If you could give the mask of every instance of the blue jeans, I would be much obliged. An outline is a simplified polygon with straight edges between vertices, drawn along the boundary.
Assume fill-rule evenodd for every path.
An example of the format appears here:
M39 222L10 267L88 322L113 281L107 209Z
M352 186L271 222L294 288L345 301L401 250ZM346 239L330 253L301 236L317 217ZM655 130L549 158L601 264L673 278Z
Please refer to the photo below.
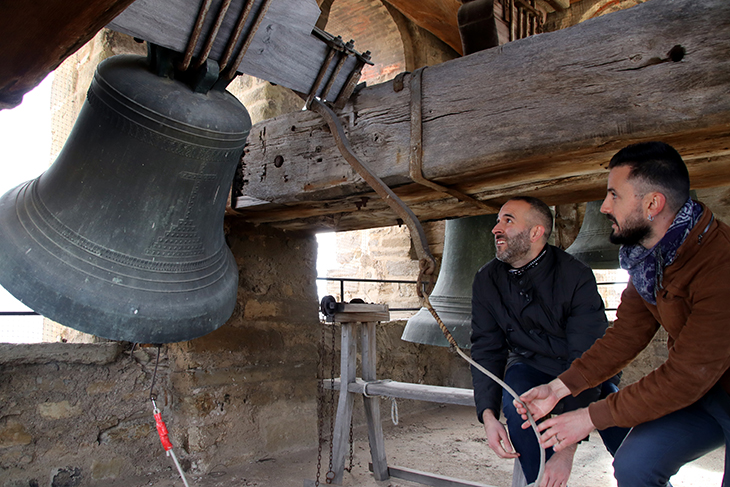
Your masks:
M680 467L724 445L726 446L723 487L730 487L730 475L728 475L728 455L730 451L730 397L721 387L716 386L695 404L655 420L641 424L633 428L614 457L614 474L620 487L666 487L671 476L677 473Z
M503 390L502 410L507 422L507 427L513 447L520 455L520 461L527 483L533 483L536 479L539 472L540 460L540 448L533 429L521 429L523 421L516 411L513 405L514 398L507 392ZM506 370L504 380L519 395L536 386L550 382L556 376L549 375L523 363L517 363L512 365ZM607 381L603 386L587 390L576 397L569 396L560 401L554 412L566 412L582 408L612 392L618 390L616 386ZM629 430L625 428L610 428L599 432L608 451L613 455L618 449ZM546 452L546 460L552 456L553 451L550 447Z

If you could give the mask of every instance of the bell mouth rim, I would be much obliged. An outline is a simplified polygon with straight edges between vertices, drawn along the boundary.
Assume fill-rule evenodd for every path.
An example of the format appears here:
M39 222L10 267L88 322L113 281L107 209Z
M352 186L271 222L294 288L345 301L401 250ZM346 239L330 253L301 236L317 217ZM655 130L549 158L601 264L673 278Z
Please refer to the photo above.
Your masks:
M36 191L40 177L21 184L4 195L0 199L8 198L14 202L15 215L26 236L40 248L63 261L60 257L62 251L66 261L74 259L107 272L114 266L157 275L163 274L180 276L185 275L195 275L201 273L214 274L209 270L213 268L220 269L223 256L229 250L222 239L218 248L202 256L190 257L165 258L151 257L147 259L132 256L98 244L68 227L48 209ZM55 243L61 250L57 252L52 252L44 242ZM62 241L67 243L65 248L57 244ZM164 282L158 279L153 282ZM114 273L120 273L118 268ZM176 282L183 282L179 278ZM143 280L154 280L139 278Z
M0 220L4 230L0 245L0 252L4 257L0 262L0 282L5 289L27 306L44 316L63 325L107 339L143 343L166 343L190 340L211 332L223 325L231 315L236 304L238 274L235 259L230 251L224 253L217 276L205 282L188 281L193 287L177 281L159 282L156 288L141 289L85 272L83 268L61 261L40 242L28 235L27 230L19 220L12 221L17 212L8 196L19 189L16 188L0 198ZM191 299L192 294L202 292L215 298L208 300Z

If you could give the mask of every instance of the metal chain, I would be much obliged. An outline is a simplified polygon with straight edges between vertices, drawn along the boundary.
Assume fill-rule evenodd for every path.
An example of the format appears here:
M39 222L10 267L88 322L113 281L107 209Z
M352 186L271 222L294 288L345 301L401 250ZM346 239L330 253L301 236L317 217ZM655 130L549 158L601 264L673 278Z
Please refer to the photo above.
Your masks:
M157 345L157 353L156 358L155 367L153 371L153 375L150 388L150 394L149 399L154 402L157 396L154 394L154 390L156 379L157 371L159 366L160 358L161 345Z
M331 328L332 333L331 346L331 372L330 379L332 383L332 386L330 390L329 406L330 418L330 433L329 440L330 444L329 459L329 470L327 474L326 481L330 485L334 479L336 474L333 470L333 449L334 423L335 409L334 405L335 391L334 387L335 373L335 367L336 363L335 356L335 343L336 327L334 323L332 323Z
M321 330L320 349L320 357L318 367L318 383L317 406L318 430L318 444L317 467L315 483L315 487L319 487L320 482L322 451L322 446L325 440L323 436L324 432L324 388L323 384L324 378L324 365L326 350L326 342L325 338L326 332L326 327L322 326Z

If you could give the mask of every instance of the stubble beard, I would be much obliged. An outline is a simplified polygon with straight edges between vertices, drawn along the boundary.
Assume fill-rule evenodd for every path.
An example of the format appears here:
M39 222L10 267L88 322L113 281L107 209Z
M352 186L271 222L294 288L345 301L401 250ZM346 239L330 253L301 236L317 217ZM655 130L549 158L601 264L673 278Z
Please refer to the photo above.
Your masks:
M513 237L509 238L504 235L500 236L505 240L506 246L501 250L497 249L496 254L497 259L510 265L518 261L528 254L531 248L529 233L529 229L518 234Z

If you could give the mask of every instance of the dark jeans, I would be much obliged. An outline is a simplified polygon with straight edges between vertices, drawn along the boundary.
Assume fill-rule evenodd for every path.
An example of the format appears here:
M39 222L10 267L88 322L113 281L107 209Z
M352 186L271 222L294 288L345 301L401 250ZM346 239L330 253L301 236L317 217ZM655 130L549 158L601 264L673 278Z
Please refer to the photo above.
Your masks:
M521 429L523 420L517 413L513 405L514 398L507 392L503 391L502 407L511 441L515 449L520 455L520 461L527 483L533 483L536 479L539 472L540 460L539 445L533 429ZM512 364L506 371L504 380L519 395L536 386L547 383L556 378L523 363ZM587 390L576 397L569 396L560 401L555 411L566 412L582 408L618 389L615 385L607 381L603 386ZM599 432L608 451L614 455L630 429L614 427ZM550 447L546 452L546 460L552 456L553 451Z
M702 456L724 445L726 446L723 487L730 487L730 475L728 475L728 456L730 452L730 397L721 387L716 386L697 403L653 421L641 424L633 428L615 455L614 464L615 475L619 487L664 487L681 466Z

